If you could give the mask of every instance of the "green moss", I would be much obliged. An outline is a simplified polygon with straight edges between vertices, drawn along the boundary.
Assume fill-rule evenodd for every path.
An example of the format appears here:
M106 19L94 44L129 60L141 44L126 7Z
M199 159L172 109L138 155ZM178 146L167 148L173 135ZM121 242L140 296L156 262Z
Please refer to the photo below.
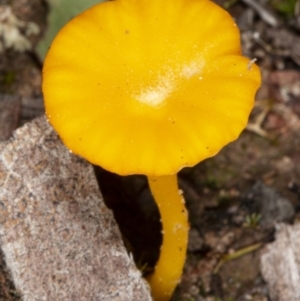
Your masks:
M293 17L295 11L295 7L297 0L271 0L271 5L278 11L286 17L289 18Z
M223 7L226 9L228 9L238 2L238 0L228 0L224 2Z
M261 218L261 214L257 213L253 213L251 214L246 216L245 222L245 226L247 227L256 228L259 224Z
M15 79L15 73L12 71L8 71L3 75L2 80L2 84L7 87L9 87L14 83Z
M203 184L204 184L204 186L212 190L217 190L219 187L218 180L215 178L211 176L208 176L205 180Z

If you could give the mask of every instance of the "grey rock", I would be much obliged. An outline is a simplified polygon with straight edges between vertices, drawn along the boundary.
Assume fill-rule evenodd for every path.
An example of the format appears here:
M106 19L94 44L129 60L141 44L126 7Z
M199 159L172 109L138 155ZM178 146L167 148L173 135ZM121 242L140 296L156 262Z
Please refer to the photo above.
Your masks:
M300 301L300 291L299 287L300 283L300 224L293 225L293 226L281 224L277 226L276 238L275 242L269 244L264 247L261 253L261 270L263 277L267 283L271 300L274 301Z
M11 273L14 284L24 301L126 301L151 301L149 289L136 268L131 257L124 248L120 233L111 211L105 206L96 181L92 166L84 160L72 154L65 148L43 116L17 130L14 134L14 138L0 144L0 246L5 256L7 266Z
M272 188L267 186L261 181L257 181L254 186L249 189L243 196L243 205L246 206L250 213L256 213L261 215L259 223L262 228L266 229L273 228L276 223L283 222L289 222L293 219L295 214L295 210L290 201L283 197Z

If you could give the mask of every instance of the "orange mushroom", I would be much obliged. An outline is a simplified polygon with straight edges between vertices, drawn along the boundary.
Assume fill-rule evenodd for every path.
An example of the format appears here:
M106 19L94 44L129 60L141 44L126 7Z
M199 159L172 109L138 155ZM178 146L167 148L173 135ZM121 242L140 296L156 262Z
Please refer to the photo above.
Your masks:
M43 89L47 118L69 149L93 163L119 175L143 174L148 176L150 187L160 210L164 235L160 258L153 274L148 278L155 301L169 300L180 278L186 255L188 226L187 215L182 197L178 192L176 174L182 167L193 166L203 160L216 154L225 145L237 138L246 125L261 80L258 67L241 55L240 36L236 25L228 13L208 0L116 0L98 4L71 20L57 35L46 58L43 73Z

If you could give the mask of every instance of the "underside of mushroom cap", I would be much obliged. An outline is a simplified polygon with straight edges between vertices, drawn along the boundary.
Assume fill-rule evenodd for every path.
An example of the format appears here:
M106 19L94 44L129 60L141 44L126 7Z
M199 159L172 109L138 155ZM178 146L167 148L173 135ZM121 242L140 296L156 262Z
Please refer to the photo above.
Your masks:
M113 172L124 175L131 174L162 175L172 174L186 166L193 166L202 160L214 155L225 145L237 138L246 125L254 100L255 94L260 84L260 73L257 66L241 55L240 38L239 31L229 14L212 2L205 0L116 0L99 4L86 11L69 22L60 32L54 41L46 58L43 73L43 89L47 116L50 122L69 149L93 163Z

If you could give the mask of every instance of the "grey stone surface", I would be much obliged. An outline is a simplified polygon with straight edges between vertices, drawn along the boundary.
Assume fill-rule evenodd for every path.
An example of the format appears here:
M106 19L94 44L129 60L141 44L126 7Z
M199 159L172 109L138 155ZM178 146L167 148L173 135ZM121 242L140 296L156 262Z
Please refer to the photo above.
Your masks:
M282 224L277 227L276 239L275 242L269 244L262 249L261 260L261 271L264 278L267 283L271 300L274 301L300 301L300 223L292 226Z
M12 275L13 280L24 301L90 301L94 300L109 301L151 301L148 288L123 245L119 231L111 211L105 207L95 179L92 166L82 159L70 153L62 144L43 116L15 131L13 138L0 144L0 245L5 256L6 263Z
M243 197L243 205L247 207L251 213L261 214L260 223L259 221L260 226L266 229L269 229L274 227L276 223L285 222L289 222L293 219L295 214L295 210L290 201L282 196L272 188L267 186L262 181L257 181L245 194Z

